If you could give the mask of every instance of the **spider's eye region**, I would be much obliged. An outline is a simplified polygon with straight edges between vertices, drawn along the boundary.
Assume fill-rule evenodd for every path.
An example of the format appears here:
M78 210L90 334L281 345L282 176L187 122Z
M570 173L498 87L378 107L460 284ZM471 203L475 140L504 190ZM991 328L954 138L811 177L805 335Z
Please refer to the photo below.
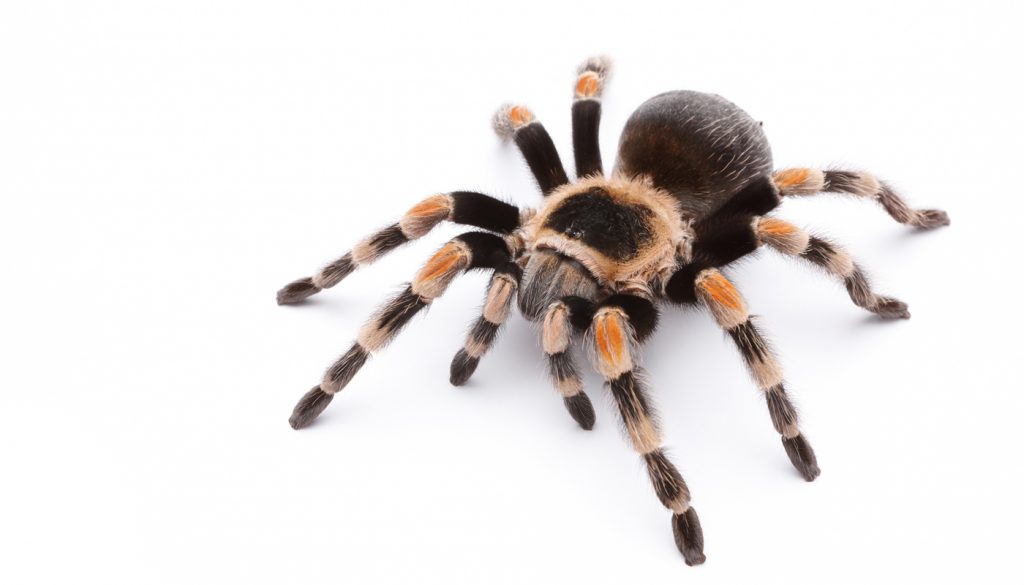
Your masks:
M544 226L591 247L612 259L622 261L631 259L653 240L653 229L650 222L653 214L649 208L640 205L619 203L606 191L598 187L567 198L547 217Z

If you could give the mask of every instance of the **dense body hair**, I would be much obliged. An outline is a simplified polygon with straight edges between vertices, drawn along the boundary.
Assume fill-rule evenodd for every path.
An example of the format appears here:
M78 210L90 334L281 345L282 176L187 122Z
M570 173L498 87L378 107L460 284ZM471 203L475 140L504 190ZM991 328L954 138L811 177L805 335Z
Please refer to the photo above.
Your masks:
M614 172L605 177L598 139L602 97L611 70L608 58L590 58L579 67L573 90L572 135L577 178L572 182L546 129L524 105L501 106L492 121L495 131L518 147L544 198L537 209L518 207L481 193L462 191L435 194L414 205L399 220L370 235L314 275L296 280L278 291L278 304L293 304L341 282L346 276L447 221L476 227L441 246L403 288L372 315L349 348L296 405L289 421L296 430L312 424L366 363L467 270L484 270L492 274L484 301L450 367L451 384L466 385L498 338L514 305L539 331L538 339L550 382L572 419L585 431L595 426L596 412L585 388L578 355L583 353L606 385L626 437L643 462L656 497L669 512L676 546L688 566L705 562L703 533L688 485L665 449L653 395L642 367L641 347L658 326L658 304L693 305L706 311L735 346L764 402L771 422L795 471L808 482L820 475L816 455L802 429L780 363L739 290L726 276L727 267L764 246L816 268L843 284L854 304L883 318L910 318L906 303L874 292L863 270L840 245L771 215L785 198L835 192L876 201L895 221L924 230L949 224L941 210L912 208L882 181L869 174L840 169L793 168L773 171L771 150L760 123L721 96L691 91L669 91L644 102L625 122Z
M647 176L658 187L677 197L683 210L698 218L711 214L753 179L769 174L772 169L772 156L769 144L760 124L740 108L720 96L692 91L672 91L655 96L644 103L629 117L621 136L614 174L628 177Z

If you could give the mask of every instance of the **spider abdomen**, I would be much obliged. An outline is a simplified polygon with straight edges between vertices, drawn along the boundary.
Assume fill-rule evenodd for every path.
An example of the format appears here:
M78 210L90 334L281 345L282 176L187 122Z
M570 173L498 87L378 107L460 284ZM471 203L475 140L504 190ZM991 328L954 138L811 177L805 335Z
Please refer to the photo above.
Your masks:
M671 91L656 96L643 103L628 119L621 136L615 173L627 177L649 176L654 185L672 194L679 202L681 208L699 218L714 211L754 177L772 173L771 149L759 122L737 106L718 95L689 91Z

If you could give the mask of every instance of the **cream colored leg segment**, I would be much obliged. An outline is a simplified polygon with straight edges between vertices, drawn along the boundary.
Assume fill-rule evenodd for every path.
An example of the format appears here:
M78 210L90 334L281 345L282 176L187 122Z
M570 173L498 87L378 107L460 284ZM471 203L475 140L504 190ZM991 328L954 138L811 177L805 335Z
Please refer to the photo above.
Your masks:
M796 411L789 399L783 381L782 370L766 340L749 317L745 303L735 287L715 269L709 269L699 273L696 282L698 299L708 308L720 326L727 331L739 350L750 373L764 394L774 428L782 437L787 454L795 467L809 482L820 474L812 448L800 432Z
M759 242L787 255L800 258L818 266L844 284L853 302L860 307L886 318L908 318L910 314L906 304L890 297L877 295L872 291L867 277L848 252L838 245L822 238L811 235L792 224L773 217L761 217L754 220L754 228Z
M946 212L935 209L912 209L890 186L868 173L834 169L824 170L809 168L792 168L776 172L772 177L782 196L804 196L827 192L842 193L878 201L891 217L901 223L924 229L932 229L950 224Z

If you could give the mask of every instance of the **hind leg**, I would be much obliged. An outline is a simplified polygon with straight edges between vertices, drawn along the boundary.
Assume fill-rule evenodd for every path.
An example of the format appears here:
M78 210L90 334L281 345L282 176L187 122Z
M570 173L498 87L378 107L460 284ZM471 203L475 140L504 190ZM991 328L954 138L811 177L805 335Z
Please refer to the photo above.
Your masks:
M910 314L906 304L894 298L879 295L872 291L870 284L863 270L842 247L823 238L812 235L792 224L773 217L761 217L754 220L754 228L757 235L758 243L766 245L786 255L804 260L816 266L843 283L851 299L856 305L884 318L909 318Z
M800 196L813 195L824 192L842 193L878 201L890 216L900 223L923 229L932 229L950 224L947 212L935 209L914 209L889 186L868 173L834 169L824 170L809 168L792 168L776 172L773 179L782 196Z

